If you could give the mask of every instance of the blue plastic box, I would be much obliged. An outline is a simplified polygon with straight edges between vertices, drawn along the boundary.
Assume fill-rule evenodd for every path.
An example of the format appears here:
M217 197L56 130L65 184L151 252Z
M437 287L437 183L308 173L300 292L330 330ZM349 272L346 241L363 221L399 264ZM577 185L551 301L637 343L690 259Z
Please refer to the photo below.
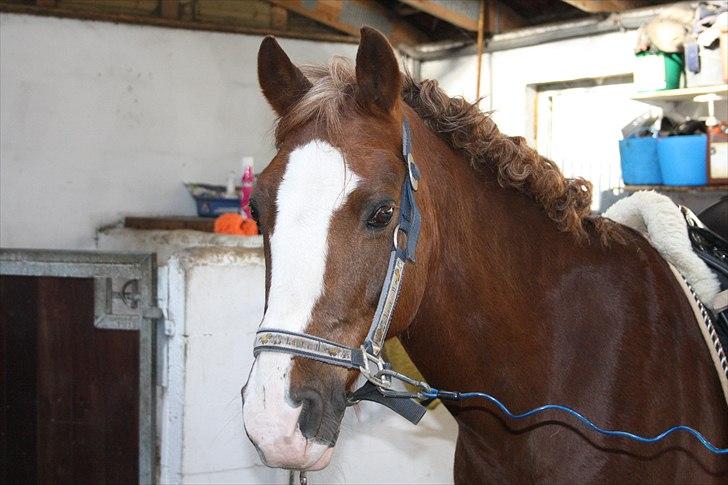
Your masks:
M660 167L662 174L663 184L677 186L698 186L707 184L707 135L699 135L677 136L659 138L657 148Z
M198 215L201 217L217 217L223 214L239 212L240 208L240 201L239 196L229 197L225 197L226 187L217 185L187 183L186 186L191 196L195 199ZM240 193L239 188L236 193Z
M622 176L624 183L630 185L657 185L662 184L662 175L658 158L657 146L658 144L657 139L650 137L632 137L624 139L619 142L620 158L621 162Z

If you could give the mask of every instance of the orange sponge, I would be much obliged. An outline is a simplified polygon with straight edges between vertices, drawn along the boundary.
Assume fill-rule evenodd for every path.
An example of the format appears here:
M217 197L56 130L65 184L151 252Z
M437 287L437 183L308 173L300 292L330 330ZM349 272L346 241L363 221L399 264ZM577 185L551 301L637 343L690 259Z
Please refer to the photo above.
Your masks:
M241 235L250 236L259 234L256 222L251 219L247 219L237 213L228 213L217 217L214 223L214 232L222 234Z

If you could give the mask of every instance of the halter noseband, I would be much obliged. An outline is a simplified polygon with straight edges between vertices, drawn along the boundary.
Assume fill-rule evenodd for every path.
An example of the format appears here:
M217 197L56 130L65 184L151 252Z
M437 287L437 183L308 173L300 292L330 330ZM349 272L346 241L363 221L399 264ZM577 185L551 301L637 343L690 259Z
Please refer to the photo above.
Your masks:
M420 230L421 217L416 203L415 194L419 184L420 174L413 158L410 127L405 116L402 136L403 154L407 169L401 193L399 220L394 232L392 249L387 272L378 303L368 334L361 347L353 348L308 334L272 328L261 328L257 331L254 347L254 356L263 351L281 352L351 369L358 369L368 382L354 393L349 400L350 405L362 400L369 400L383 404L416 424L425 412L425 408L413 400L404 398L396 391L392 391L392 376L411 383L417 383L391 370L389 364L382 359L381 353L399 295L406 262L415 262L415 253ZM406 244L401 248L398 240L400 232L406 236Z

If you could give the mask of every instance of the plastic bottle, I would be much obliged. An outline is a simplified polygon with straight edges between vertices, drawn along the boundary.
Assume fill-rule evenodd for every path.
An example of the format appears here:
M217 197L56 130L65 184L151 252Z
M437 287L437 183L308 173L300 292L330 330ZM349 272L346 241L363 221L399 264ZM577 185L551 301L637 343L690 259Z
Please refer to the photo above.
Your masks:
M242 158L242 168L243 172L241 181L242 185L240 203L240 213L246 218L251 218L251 214L249 204L250 200L250 196L253 190L255 182L254 167L254 158L247 156Z
M708 158L707 162L708 170L708 183L714 185L721 185L728 184L728 124L721 122L708 127Z
M235 170L231 170L228 175L226 183L226 187L225 198L235 198L236 194L236 190L235 183L237 175Z
M713 94L695 96L694 101L708 103L708 110L709 114L705 122L707 129L708 144L707 145L707 166L708 184L719 185L728 183L728 124L715 116L715 108L714 103L725 99L726 98Z

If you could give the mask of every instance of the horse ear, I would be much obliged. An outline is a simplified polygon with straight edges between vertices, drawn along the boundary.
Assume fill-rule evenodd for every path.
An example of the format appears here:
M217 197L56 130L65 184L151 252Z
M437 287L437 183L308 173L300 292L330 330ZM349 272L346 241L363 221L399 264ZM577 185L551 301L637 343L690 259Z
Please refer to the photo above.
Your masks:
M396 56L393 49L382 33L370 27L362 27L361 32L361 38L356 57L356 76L358 85L357 100L362 107L369 108L375 107L387 112L391 111L397 101L401 96L402 78Z
M261 43L258 55L258 79L263 93L269 103L279 116L283 115L308 92L312 84L292 62L277 42L272 36L266 36Z

